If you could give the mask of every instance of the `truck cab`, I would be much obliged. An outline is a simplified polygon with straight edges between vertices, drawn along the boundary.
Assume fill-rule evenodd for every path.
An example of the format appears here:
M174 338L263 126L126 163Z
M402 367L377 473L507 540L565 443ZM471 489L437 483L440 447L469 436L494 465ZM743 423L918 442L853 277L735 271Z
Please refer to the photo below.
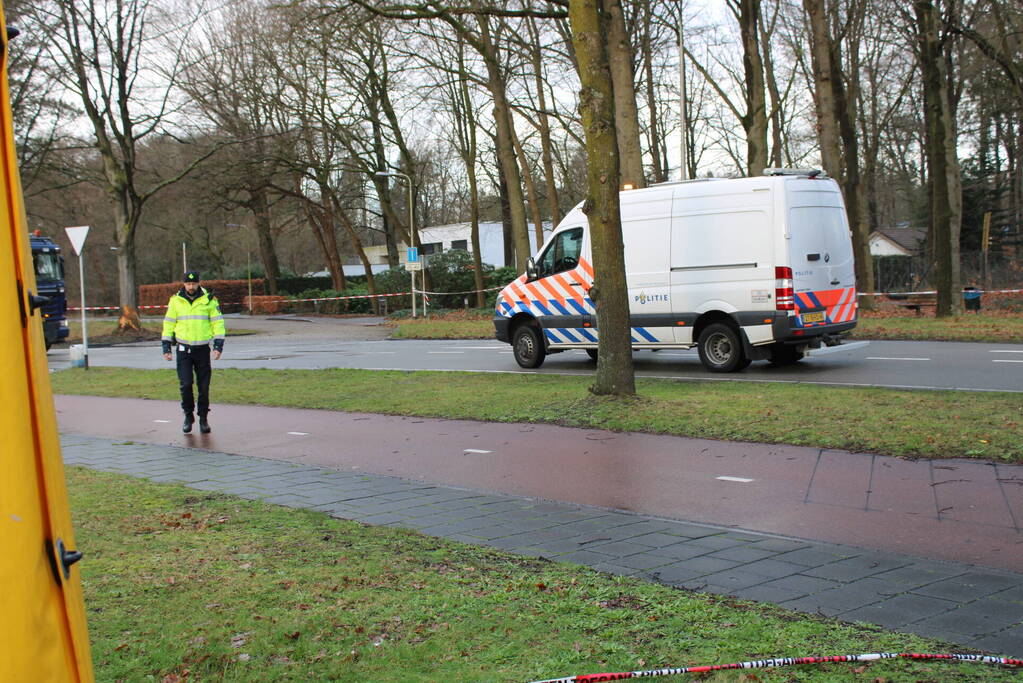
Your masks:
M64 260L56 243L36 230L29 235L34 270L38 295L47 299L41 309L44 332L45 346L48 351L53 344L61 342L68 337L69 331L66 319L67 306L64 279Z

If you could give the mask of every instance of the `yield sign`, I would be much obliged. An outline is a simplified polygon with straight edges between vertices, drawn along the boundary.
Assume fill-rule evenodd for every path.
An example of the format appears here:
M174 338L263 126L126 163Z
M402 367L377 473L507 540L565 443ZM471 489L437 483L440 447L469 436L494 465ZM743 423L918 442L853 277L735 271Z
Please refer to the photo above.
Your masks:
M65 231L76 254L80 256L82 248L86 239L89 230L89 226L79 226L77 227L66 227Z

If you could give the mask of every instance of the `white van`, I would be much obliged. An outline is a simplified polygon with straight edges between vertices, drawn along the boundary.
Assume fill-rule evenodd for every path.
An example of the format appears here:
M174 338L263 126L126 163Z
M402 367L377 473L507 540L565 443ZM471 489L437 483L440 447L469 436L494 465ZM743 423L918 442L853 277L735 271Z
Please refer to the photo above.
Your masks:
M735 179L705 179L664 184L621 193L621 211L633 349L698 348L701 361L712 373L743 370L755 359L783 365L801 360L808 349L839 344L843 335L857 325L857 305L851 237L842 197L836 182L815 170L767 169L763 177ZM494 322L497 338L512 345L516 361L524 368L540 367L547 353L583 348L596 359L599 316L588 294L594 277L588 224L579 204L563 219L522 275L499 292Z

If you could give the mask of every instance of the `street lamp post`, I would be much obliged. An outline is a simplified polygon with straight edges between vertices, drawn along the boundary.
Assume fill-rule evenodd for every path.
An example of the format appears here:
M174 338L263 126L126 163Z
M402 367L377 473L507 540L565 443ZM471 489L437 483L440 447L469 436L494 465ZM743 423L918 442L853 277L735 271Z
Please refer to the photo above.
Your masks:
M250 315L252 315L252 289L251 266L251 241L246 238L247 266L248 292L248 310ZM224 223L226 227L231 227L246 228L246 226L239 224Z
M409 227L410 239L413 247L419 247L419 242L414 219L413 208L414 210L412 180L410 176L400 171L394 171L378 170L374 175L381 177L388 177L397 176L405 179L408 186L408 205ZM416 317L415 282L415 271L411 271L413 319ZM424 294L424 304L423 309L425 314L425 291ZM424 285L425 283L425 273L424 275Z

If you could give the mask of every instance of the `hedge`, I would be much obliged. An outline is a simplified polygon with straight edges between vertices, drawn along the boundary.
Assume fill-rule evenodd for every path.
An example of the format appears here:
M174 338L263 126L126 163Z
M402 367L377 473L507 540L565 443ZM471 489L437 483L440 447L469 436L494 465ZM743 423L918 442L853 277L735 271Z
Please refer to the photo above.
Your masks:
M223 310L236 311L241 309L249 290L249 280L205 280L200 283L202 287L213 292L220 302ZM166 305L171 296L184 286L179 282L142 285L138 287L139 306L161 306ZM263 279L252 279L252 294L263 294Z

